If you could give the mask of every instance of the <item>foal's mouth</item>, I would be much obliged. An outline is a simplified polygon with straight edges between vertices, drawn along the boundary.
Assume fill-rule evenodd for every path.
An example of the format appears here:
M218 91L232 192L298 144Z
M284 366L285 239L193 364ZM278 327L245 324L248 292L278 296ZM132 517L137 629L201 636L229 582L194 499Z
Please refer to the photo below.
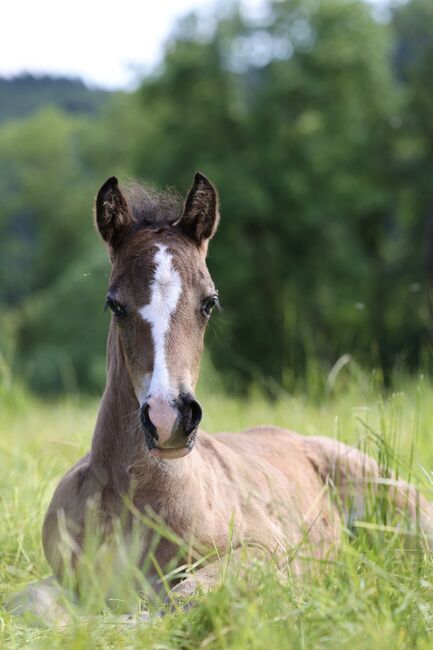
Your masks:
M146 443L151 456L158 459L171 460L179 459L185 457L192 451L195 444L195 433L188 437L189 438L185 445L174 447L159 447L154 439L150 440L146 434Z
M185 447L171 448L160 448L155 446L149 450L151 456L155 458L161 459L170 460L178 459L184 457L190 453L192 449L186 446Z

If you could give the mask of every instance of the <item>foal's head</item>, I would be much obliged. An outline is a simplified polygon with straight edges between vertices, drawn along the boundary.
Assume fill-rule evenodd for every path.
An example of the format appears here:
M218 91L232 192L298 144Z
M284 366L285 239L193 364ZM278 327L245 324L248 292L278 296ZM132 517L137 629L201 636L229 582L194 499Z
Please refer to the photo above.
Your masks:
M197 382L205 328L213 308L219 301L205 261L208 243L218 226L218 199L214 187L204 175L198 173L184 203L172 195L137 189L125 197L114 178L110 178L100 189L96 199L96 225L109 249L112 269L107 296L107 305L113 313L113 323L119 335L115 338L140 406L141 421L147 447L153 456L164 458L178 458L187 454L193 447L197 429L202 417L201 407L194 397L194 390Z

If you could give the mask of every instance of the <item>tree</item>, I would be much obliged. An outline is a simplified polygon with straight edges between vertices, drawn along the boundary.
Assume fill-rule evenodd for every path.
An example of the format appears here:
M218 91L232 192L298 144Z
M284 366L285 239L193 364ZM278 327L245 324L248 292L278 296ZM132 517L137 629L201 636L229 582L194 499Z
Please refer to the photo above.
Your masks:
M367 6L360 2L311 3L290 1L270 3L264 24L249 23L237 8L217 22L214 33L207 40L202 37L198 23L192 16L182 24L167 51L160 74L144 81L140 91L144 128L137 149L134 168L138 175L185 188L193 167L201 168L215 180L223 198L222 228L213 246L210 261L217 277L236 347L229 355L214 343L214 360L226 372L235 364L245 379L245 360L291 389L298 375L305 374L311 352L332 362L344 351L355 349L362 355L371 357L374 346L385 373L388 369L385 317L382 312L387 293L385 282L385 240L393 210L391 120L396 99L390 65L388 28L373 21ZM362 302L365 313L356 308Z

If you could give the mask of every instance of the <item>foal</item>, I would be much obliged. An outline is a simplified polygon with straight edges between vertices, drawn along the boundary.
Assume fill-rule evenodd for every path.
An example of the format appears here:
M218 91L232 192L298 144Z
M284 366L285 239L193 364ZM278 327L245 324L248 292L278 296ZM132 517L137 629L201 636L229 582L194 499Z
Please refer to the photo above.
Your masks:
M109 536L116 520L126 528L132 524L121 520L127 494L137 513L155 512L177 536L205 552L215 549L219 558L173 586L172 594L192 595L198 587L209 588L218 581L220 560L230 550L251 549L252 555L263 552L287 558L293 553L292 567L295 573L302 571L302 559L293 551L306 544L309 554L322 559L337 547L343 522L350 510L362 517L365 494L380 482L377 462L347 446L325 438L307 437L273 427L258 427L239 434L219 434L211 437L199 429L202 411L193 393L197 382L205 328L219 297L205 263L208 245L220 221L216 190L206 177L198 172L184 204L171 194L148 192L138 188L123 195L115 178L109 178L96 195L95 224L107 246L112 265L106 304L112 313L107 352L107 380L90 451L63 477L53 496L43 526L43 543L47 560L60 580L65 570L61 536L67 534L72 542L72 564L79 562L86 534L86 513L91 503L103 536ZM389 498L414 522L419 520L428 537L432 532L432 507L411 487L404 482L390 481ZM164 569L177 554L177 546L168 539L161 539L154 550L155 563ZM151 538L143 525L141 561L143 567ZM331 501L326 488L331 481L337 487L338 501ZM147 562L149 579L157 584L157 569Z

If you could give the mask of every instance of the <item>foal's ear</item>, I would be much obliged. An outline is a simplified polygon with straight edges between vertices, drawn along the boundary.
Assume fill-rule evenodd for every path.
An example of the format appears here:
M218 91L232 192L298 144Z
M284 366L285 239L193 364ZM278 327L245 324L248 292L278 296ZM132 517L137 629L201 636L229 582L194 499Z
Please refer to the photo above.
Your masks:
M113 250L119 246L122 240L128 232L132 222L127 203L118 185L118 181L116 177L110 177L102 186L97 195L95 205L95 220L97 228L100 234Z
M206 246L208 241L212 238L216 231L219 221L218 196L215 188L211 182L200 172L196 172L193 184L186 199L182 215L176 223L187 234L200 246L202 245Z

